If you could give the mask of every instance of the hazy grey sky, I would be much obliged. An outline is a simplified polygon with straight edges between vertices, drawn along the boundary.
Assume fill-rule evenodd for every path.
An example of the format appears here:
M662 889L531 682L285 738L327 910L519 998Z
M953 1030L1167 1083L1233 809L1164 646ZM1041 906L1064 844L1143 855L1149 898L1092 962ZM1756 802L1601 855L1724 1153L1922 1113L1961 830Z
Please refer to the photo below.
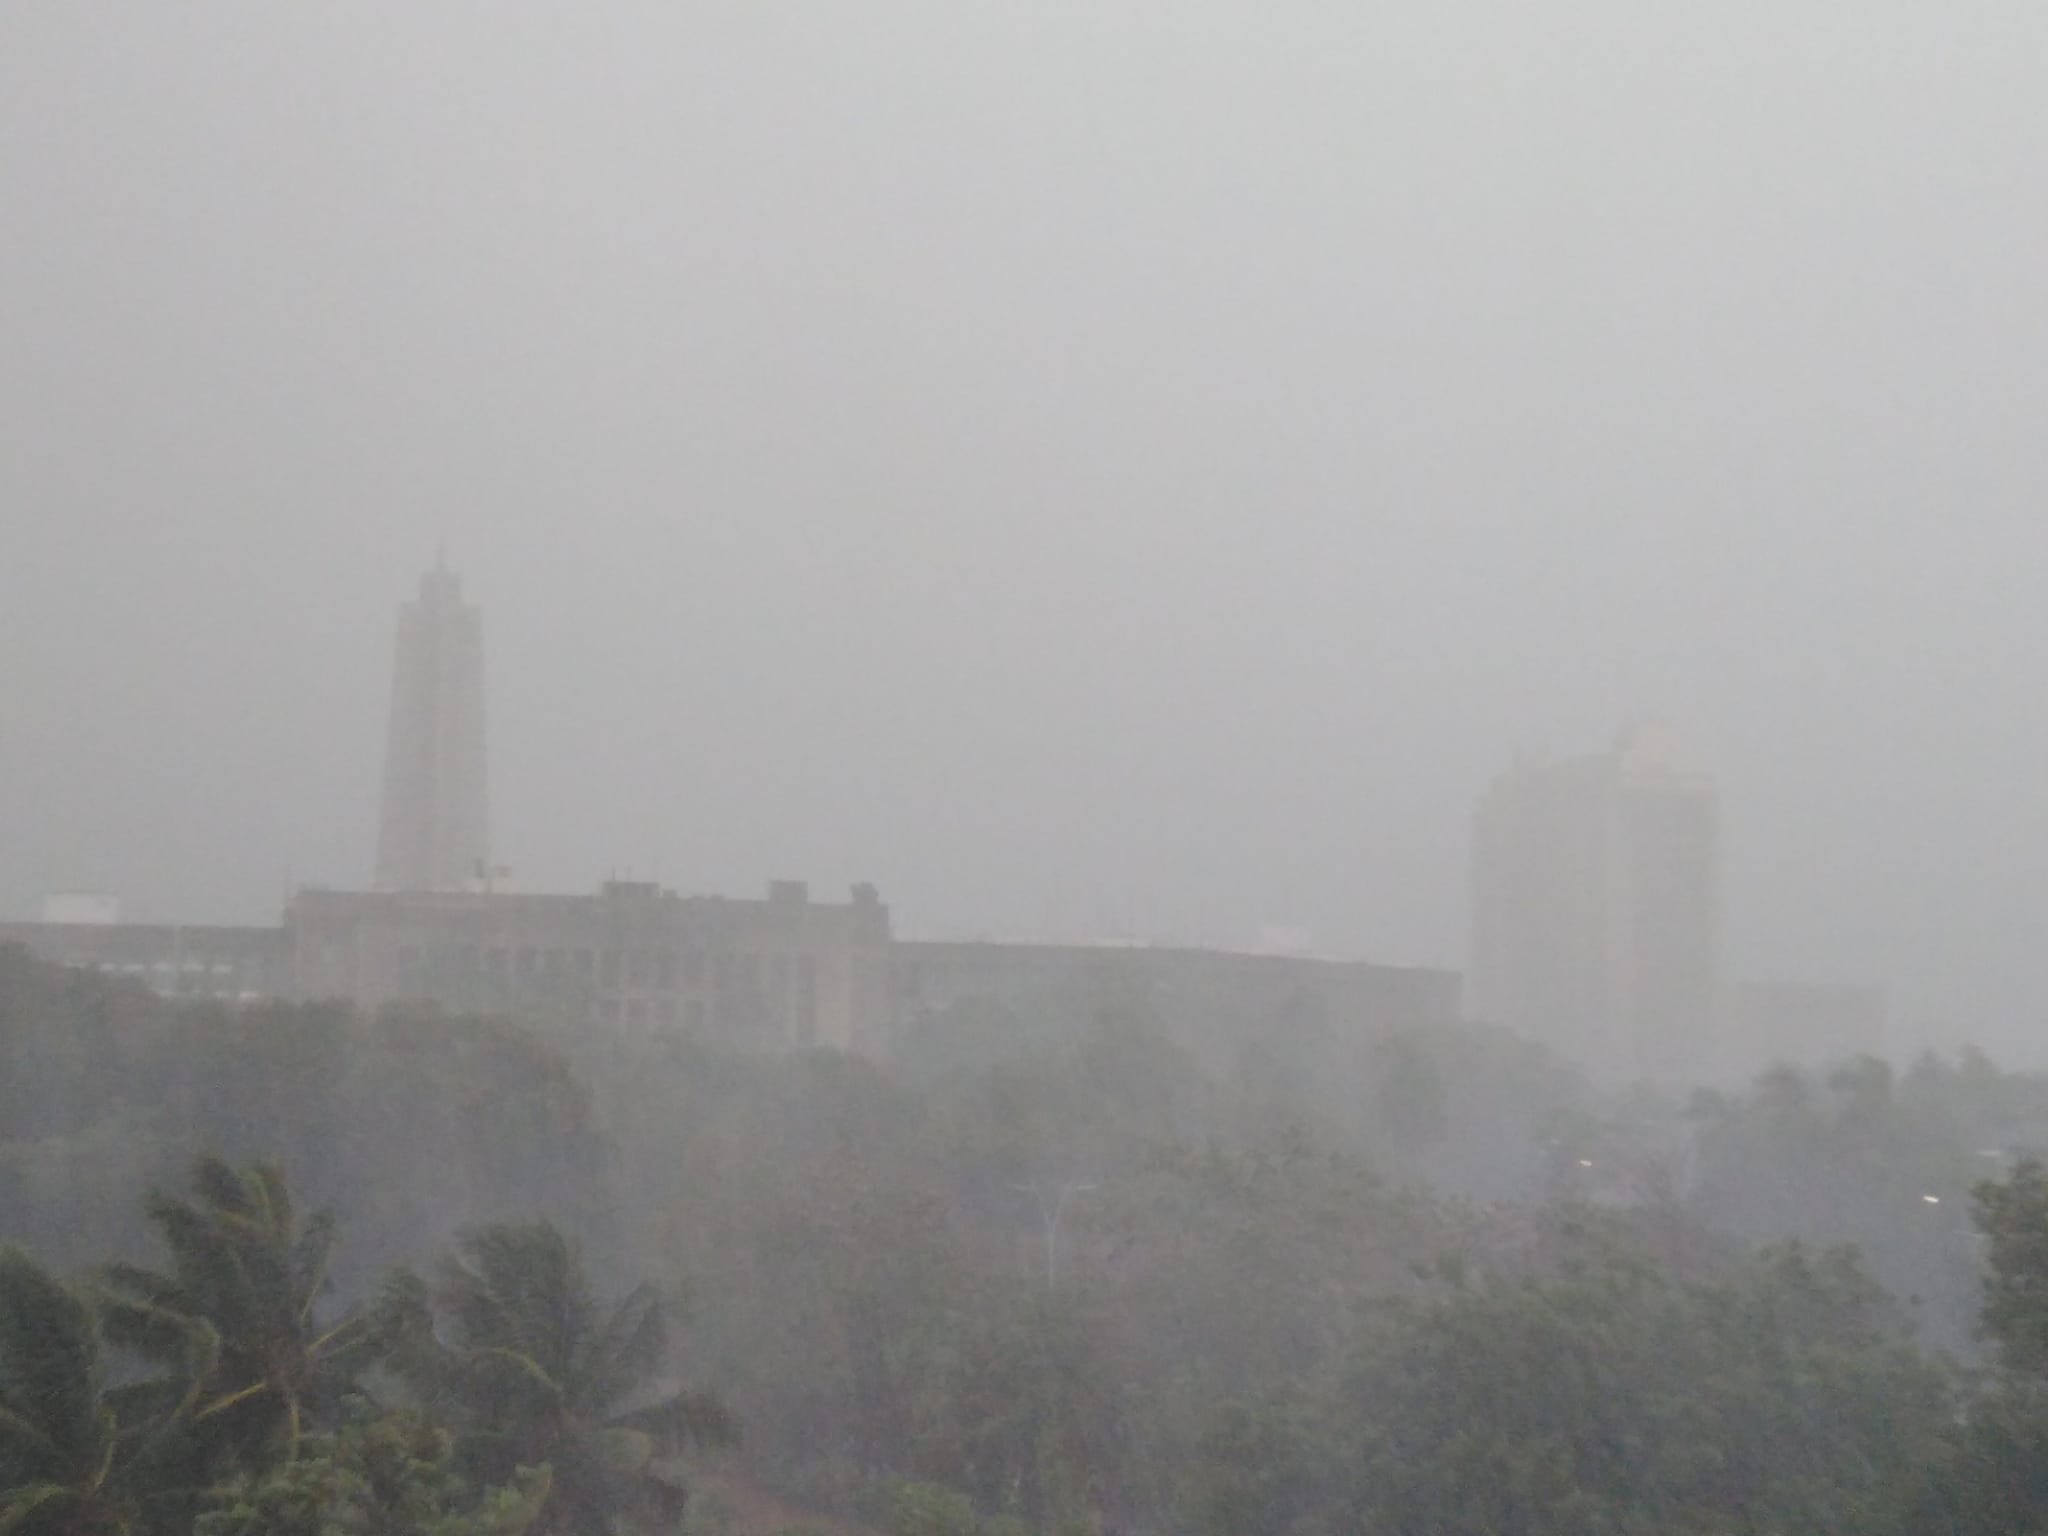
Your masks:
M2046 1061L2048 532L2048 9L2035 0L1228 4L572 3L0 4L0 909L27 915L47 887L112 887L140 914L265 918L289 881L367 878L393 611L443 537L488 623L497 844L527 882L580 888L619 865L692 889L750 891L773 874L878 881L908 928L1209 933L1304 926L1329 950L1459 962L1469 803L1517 745L1597 746L1632 707L1680 721L1725 783L1732 959L1739 970L1883 979L1908 1024Z

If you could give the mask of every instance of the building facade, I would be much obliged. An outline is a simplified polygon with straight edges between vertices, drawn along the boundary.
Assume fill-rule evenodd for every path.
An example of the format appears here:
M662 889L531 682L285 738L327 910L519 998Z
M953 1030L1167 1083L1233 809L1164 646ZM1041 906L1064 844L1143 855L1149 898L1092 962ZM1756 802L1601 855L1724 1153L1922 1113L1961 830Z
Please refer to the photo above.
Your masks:
M16 943L52 962L130 978L169 998L235 1004L294 996L289 944L283 927L156 924L66 920L60 919L0 924L0 943Z
M134 978L166 997L234 1002L343 1000L365 1010L424 1003L454 1012L507 1014L550 1027L670 1033L747 1049L777 1051L819 1046L878 1054L889 1024L889 913L871 886L857 887L847 903L816 902L800 882L775 882L764 900L682 896L650 884L615 881L589 895L306 890L294 897L275 928L45 922L0 925L0 942L17 942L51 961Z
M1720 930L1719 807L1712 779L1688 766L1667 729L1635 726L1606 752L1559 762L1519 764L1495 782L1480 802L1474 818L1469 1002L1474 1016L1547 1044L1604 1078L1686 1082L1703 1079L1715 1066Z
M364 1008L424 1000L463 1012L506 1013L549 1023L649 1034L660 1032L769 1052L823 1046L863 1053L880 1051L887 1021L889 914L872 887L859 886L847 903L815 902L801 882L776 882L762 901L680 895L645 882L610 882L594 895L519 894L500 892L301 892L284 918L294 992L300 998L344 997Z
M592 895L302 890L274 928L42 922L0 926L0 942L18 942L52 961L132 977L167 997L230 1002L343 1000L365 1010L424 1003L458 1013L510 1015L552 1030L674 1037L773 1054L821 1046L883 1059L902 1045L907 1032L965 1003L987 1003L1025 1015L1061 1014L1079 1025L1104 1012L1141 1013L1214 1067L1226 1069L1249 1044L1339 1040L1365 1043L1386 1033L1456 1020L1460 978L1450 971L1324 959L1174 948L901 941L893 937L889 911L872 886L855 886L847 902L816 901L801 882L775 881L761 900L682 895L648 883L611 881Z
M487 880L490 874L483 649L480 612L463 600L459 580L442 562L422 578L417 598L401 606L397 630L374 886L383 892L460 891Z

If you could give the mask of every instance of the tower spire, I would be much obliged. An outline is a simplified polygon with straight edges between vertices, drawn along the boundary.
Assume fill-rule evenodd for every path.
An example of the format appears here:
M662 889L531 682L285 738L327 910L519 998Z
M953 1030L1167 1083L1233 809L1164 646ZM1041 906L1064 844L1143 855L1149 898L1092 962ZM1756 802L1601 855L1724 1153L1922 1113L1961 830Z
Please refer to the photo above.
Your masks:
M446 564L445 542L437 553L437 564L422 580L418 597L401 605L395 653L375 882L380 890L444 890L466 888L489 868L483 652L479 610L462 600L458 581Z

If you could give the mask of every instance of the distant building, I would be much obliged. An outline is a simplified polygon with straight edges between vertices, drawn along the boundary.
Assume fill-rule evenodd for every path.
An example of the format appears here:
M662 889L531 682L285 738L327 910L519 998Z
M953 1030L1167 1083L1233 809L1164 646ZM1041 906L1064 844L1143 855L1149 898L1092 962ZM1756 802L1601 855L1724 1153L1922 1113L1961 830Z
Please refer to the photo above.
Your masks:
M422 578L418 597L402 606L398 622L374 886L381 891L461 891L489 877L489 859L483 647L479 612L463 600L458 579L442 562Z
M19 942L50 960L132 978L171 998L344 1000L364 1009L426 1002L454 1012L509 1014L548 1027L646 1037L665 1035L772 1053L822 1046L877 1057L889 1055L908 1027L965 1003L1062 1012L1077 1026L1108 1010L1143 1014L1211 1064L1226 1067L1247 1044L1305 1040L1365 1043L1387 1032L1455 1022L1460 1007L1456 972L1317 958L1154 947L897 941L887 910L872 886L855 886L848 902L816 902L802 882L774 881L763 900L681 895L649 883L614 881L592 894L300 891L275 928L25 923L0 925L0 942Z
M293 995L289 946L283 928L229 926L47 921L0 924L0 943L18 943L51 962L133 979L165 997L226 1002L247 1002Z
M1549 1045L1603 1077L1697 1082L1714 1069L1719 937L1718 796L1714 781L1685 764L1668 730L1635 726L1608 752L1556 762L1519 764L1493 784L1477 806L1473 838L1470 1003L1473 1015Z
M0 923L0 942L18 942L51 961L134 978L167 997L234 1001L340 999L367 1009L426 1002L457 1012L511 1014L548 1026L671 1034L771 1052L819 1045L872 1054L883 1050L889 1019L889 913L871 886L856 887L848 903L814 902L801 882L776 882L762 901L679 895L650 884L616 881L587 896L486 892L300 892L276 927L207 927L125 924Z
M892 1009L899 1029L968 1004L993 1004L1016 1011L1125 1012L1147 1019L1214 1068L1227 1068L1248 1043L1280 1044L1289 1036L1336 1036L1355 1043L1394 1031L1453 1024L1459 1019L1461 980L1456 971L1304 956L1160 946L897 940L891 951ZM1069 1017L1074 1026L1089 1023L1087 1017Z
M770 1051L820 1046L871 1053L881 1050L887 1017L889 913L871 886L857 886L849 903L816 902L800 882L775 882L765 901L682 895L642 882L610 882L594 895L304 891L285 913L294 993L303 998L341 997L366 1007L424 999L460 1011L516 1014L546 1022L675 1035Z
M58 963L131 977L171 998L344 1000L364 1009L423 1002L459 1012L508 1014L581 1031L677 1036L770 1052L820 1046L881 1057L912 1023L969 1000L1026 1008L1047 1000L1087 1010L1134 1002L1158 1010L1194 1050L1226 1054L1263 1035L1324 1031L1359 1040L1373 1031L1456 1019L1459 987L1455 973L1280 955L1131 947L908 943L893 939L889 912L872 886L856 885L845 903L814 901L802 882L775 881L763 900L684 895L645 882L612 881L593 894L526 894L493 888L488 831L481 622L444 562L427 573L399 616L374 888L370 891L301 890L275 926L223 927L123 924L111 898L69 898L45 909L52 922L0 924L0 942L17 942Z

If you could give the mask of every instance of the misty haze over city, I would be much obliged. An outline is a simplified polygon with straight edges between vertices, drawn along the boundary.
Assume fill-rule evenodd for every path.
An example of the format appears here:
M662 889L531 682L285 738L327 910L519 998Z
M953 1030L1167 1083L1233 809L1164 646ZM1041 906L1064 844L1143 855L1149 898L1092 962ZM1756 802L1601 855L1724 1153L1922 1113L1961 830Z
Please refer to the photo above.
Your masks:
M1895 1044L1978 1042L2019 1064L2039 1063L2042 801L2041 611L2044 159L2038 8L1735 4L1684 17L1617 5L952 8L439 6L13 7L0 60L0 301L6 720L0 760L0 904L24 918L47 890L104 889L159 920L269 921L288 887L367 879L393 606L443 542L487 613L495 850L523 886L576 890L623 872L693 891L754 891L770 874L879 885L903 931L1253 944L1279 930L1334 955L1461 966L1471 804L1518 750L1592 750L1637 714L1672 720L1721 786L1729 968L1884 986Z
M0 3L0 1536L2048 1536L2048 701L2048 433L2048 7L1805 0L1661 9L1612 0L788 5L742 0Z

